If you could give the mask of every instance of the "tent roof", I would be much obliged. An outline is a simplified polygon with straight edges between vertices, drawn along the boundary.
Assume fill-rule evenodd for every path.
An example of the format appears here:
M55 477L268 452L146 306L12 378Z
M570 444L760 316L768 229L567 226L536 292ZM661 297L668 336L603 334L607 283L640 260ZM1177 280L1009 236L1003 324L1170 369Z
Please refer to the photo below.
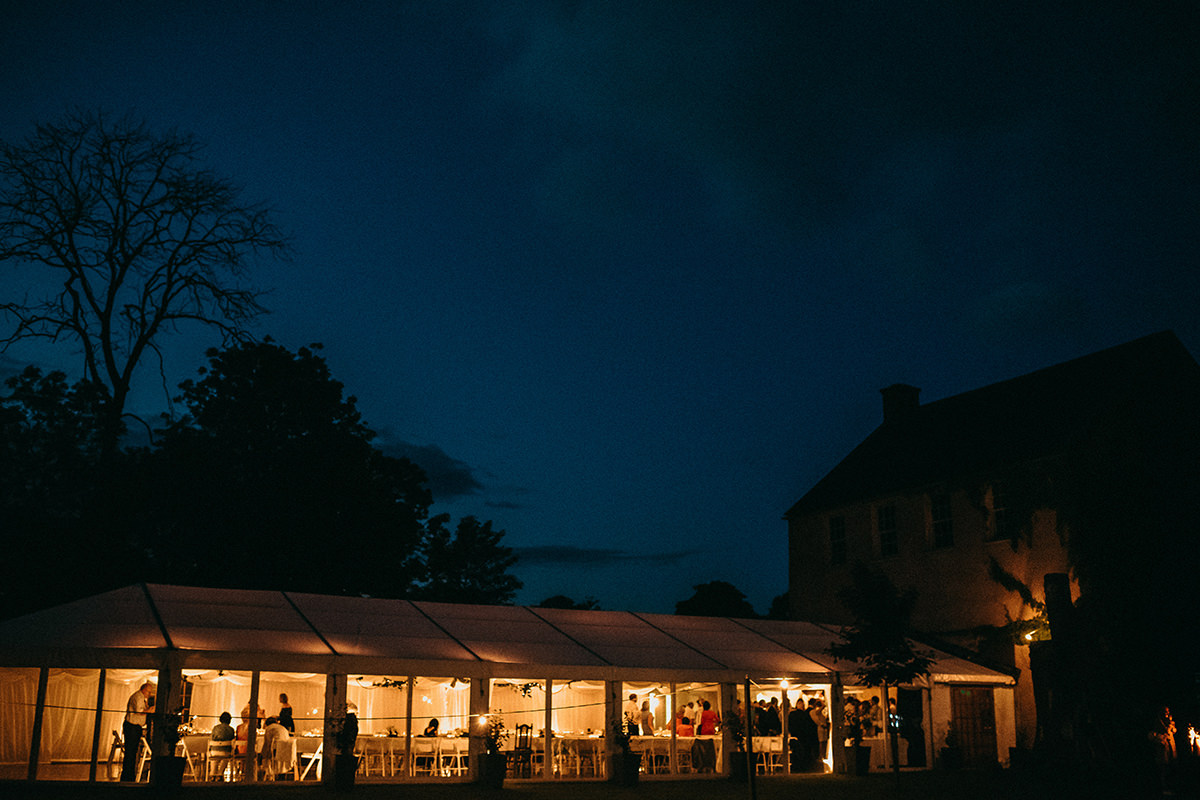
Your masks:
M627 612L436 603L253 590L216 589L149 584L126 587L0 623L0 666L121 666L170 654L187 667L220 665L226 668L304 669L352 672L373 667L389 673L436 669L463 676L555 673L635 678L654 674L720 680L754 677L823 677L837 670L852 684L853 663L835 660L824 651L837 637L836 630L808 622L676 616ZM935 650L934 679L1010 684L1012 677Z

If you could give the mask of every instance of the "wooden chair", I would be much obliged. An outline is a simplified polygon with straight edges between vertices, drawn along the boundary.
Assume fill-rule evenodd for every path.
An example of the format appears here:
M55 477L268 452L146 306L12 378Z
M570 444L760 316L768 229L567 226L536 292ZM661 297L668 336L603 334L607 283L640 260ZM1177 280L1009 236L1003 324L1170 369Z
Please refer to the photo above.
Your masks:
M521 724L516 726L515 733L514 747L508 756L508 772L510 777L518 778L522 777L527 778L532 777L533 765L532 732L532 724Z

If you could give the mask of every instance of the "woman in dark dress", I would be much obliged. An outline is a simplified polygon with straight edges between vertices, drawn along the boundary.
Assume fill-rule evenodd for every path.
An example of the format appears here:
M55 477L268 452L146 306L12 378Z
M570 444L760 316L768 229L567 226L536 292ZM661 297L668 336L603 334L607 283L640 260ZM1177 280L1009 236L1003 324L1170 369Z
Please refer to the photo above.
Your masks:
M279 723L288 730L290 734L295 735L295 726L293 718L293 708L289 703L287 693L280 693L279 700L281 707L278 717Z

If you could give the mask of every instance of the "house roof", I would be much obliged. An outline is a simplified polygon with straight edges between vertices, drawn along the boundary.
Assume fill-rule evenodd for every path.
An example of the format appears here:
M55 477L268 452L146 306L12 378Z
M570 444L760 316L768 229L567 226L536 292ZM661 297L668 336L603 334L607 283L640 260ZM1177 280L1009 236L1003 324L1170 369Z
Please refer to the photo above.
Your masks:
M824 682L836 670L851 684L854 663L836 660L825 651L837 638L837 630L810 622L678 616L626 612L436 603L401 600L144 584L119 589L0 623L0 666L110 667L157 664L168 657L180 666L351 672L375 670L393 674L448 674L477 677L541 674L637 679L688 675L690 680L739 680L744 676L795 678ZM935 652L934 679L1011 684L1011 677L945 653Z
M1054 458L1064 454L1100 425L1110 425L1123 414L1144 415L1172 404L1177 413L1180 397L1195 411L1200 393L1200 367L1172 332L1159 333L1025 375L892 414L785 514L785 518L823 511L868 499L967 476L988 476L1004 466Z

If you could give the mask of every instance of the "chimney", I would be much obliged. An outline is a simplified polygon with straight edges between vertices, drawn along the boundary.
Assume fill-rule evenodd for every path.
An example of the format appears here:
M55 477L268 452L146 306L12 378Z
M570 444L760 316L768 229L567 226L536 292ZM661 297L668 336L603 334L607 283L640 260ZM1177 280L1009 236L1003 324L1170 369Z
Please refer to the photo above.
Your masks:
M919 399L920 389L906 384L894 384L880 390L883 400L883 414L885 423L899 421L911 415L920 406Z

